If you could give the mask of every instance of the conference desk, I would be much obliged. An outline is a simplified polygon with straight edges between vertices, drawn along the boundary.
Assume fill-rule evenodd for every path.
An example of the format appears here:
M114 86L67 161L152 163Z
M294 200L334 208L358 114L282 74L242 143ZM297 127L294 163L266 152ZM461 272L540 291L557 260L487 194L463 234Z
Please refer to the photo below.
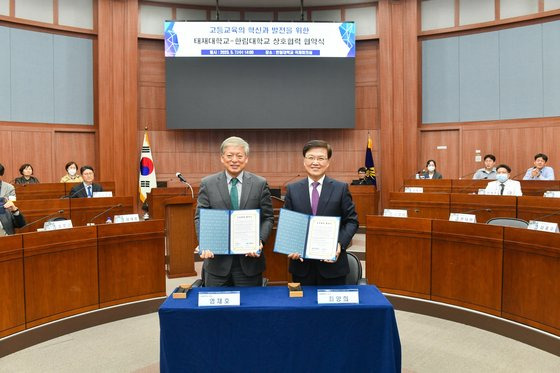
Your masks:
M366 236L366 270L369 282L376 284L383 292L412 296L460 306L526 324L560 336L560 271L560 234L517 228L416 218L399 218L376 216L368 216Z
M422 187L425 193L476 193L480 189L485 189L488 184L489 180L455 179L439 179L435 180L431 179L408 179L403 181L403 186L416 187ZM560 190L560 180L519 180L521 184L521 188L524 195L531 196L542 196L546 191L553 190Z
M58 199L69 195L72 188L79 183L40 183L38 184L14 184L17 200L39 199ZM112 191L115 196L115 181L104 181L98 182L94 182L101 185L104 191Z
M160 329L160 372L368 372L399 372L401 368L401 348L393 307L375 286L342 286L338 288L359 288L360 304L317 305L316 287L304 287L304 298L289 298L287 287L231 288L193 288L186 299L168 298L159 309ZM237 307L198 307L198 293L215 290L240 290L241 305Z

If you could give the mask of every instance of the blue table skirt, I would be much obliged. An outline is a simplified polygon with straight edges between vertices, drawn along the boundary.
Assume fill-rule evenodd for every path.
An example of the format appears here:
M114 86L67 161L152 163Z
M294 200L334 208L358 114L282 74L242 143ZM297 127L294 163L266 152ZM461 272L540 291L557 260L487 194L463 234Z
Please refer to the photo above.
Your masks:
M160 329L160 372L368 372L401 372L401 347L393 307L375 286L341 286L328 288L359 288L360 304L352 305L317 305L317 287L304 287L304 298L289 298L287 287L225 288L197 288L190 291L186 300L168 298L159 309ZM239 290L241 294L241 307L198 307L198 292Z

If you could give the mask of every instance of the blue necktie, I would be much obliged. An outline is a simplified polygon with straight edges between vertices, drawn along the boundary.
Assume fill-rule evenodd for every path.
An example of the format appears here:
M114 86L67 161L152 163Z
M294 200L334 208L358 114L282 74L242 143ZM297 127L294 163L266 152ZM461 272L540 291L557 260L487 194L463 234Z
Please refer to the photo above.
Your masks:
M92 187L91 185L87 187L87 192L88 198L92 198L93 194L92 196Z

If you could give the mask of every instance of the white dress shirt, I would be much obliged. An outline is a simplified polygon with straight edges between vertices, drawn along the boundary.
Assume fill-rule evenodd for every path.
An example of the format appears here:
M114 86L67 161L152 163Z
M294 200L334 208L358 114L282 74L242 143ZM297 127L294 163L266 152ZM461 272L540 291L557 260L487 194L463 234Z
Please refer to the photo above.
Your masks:
M505 181L503 195L522 196L521 186L519 181L509 179ZM487 194L495 194L500 195L501 189L501 184L498 180L489 182L485 190Z

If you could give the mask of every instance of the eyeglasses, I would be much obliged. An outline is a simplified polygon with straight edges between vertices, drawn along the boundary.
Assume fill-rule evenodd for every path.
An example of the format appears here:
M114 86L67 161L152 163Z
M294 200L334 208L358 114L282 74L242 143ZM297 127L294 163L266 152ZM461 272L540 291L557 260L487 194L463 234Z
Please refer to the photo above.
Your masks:
M315 162L322 163L326 162L329 159L325 157L317 157L311 156L307 156L306 155L305 160L311 163Z
M241 161L245 159L246 155L242 154L224 154L223 157L229 161L235 159L239 161Z

